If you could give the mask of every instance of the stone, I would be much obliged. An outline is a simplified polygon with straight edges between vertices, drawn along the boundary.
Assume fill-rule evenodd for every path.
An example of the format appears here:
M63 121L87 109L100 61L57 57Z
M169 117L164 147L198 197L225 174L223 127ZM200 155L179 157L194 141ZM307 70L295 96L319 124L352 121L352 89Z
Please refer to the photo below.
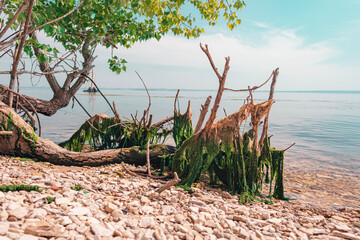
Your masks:
M154 231L155 230L147 229L144 234L141 238L141 240L151 240L153 239Z
M248 231L241 227L240 226L238 230L239 230L238 236L241 238L246 239L247 239L251 236L250 235Z
M0 235L5 235L7 233L10 226L10 223L4 222L0 222Z
M48 237L46 238L55 237L59 235L60 235L60 227L50 225L49 223L45 222L39 222L34 225L27 226L24 232L26 233L24 234L28 234L41 237Z
M333 231L332 233L334 236L346 239L353 240L360 240L360 236L356 236L355 234L350 233L346 233L338 231L334 230L336 231Z
M96 236L101 237L112 237L114 233L114 230L106 228L106 227L100 224L91 224L90 229L91 227L91 230Z
M69 198L63 197L59 197L61 198L55 198L55 203L58 205L64 204L68 205L71 201Z
M187 219L186 218L183 214L176 214L175 217L175 221L180 224Z
M108 213L111 213L117 209L117 206L110 202L108 202L105 207L105 211Z
M150 217L146 216L147 217L142 217L139 223L139 227L143 228L147 228L151 227L150 228L155 226L155 222L154 217Z
M83 216L87 215L88 216L92 216L92 214L90 210L90 209L83 207L76 207L74 208L69 211L69 215Z
M162 214L165 215L167 215L172 214L176 212L176 209L174 207L165 205L166 206L163 206L162 210Z
M2 210L0 213L0 221L4 221L8 219L9 215L5 210Z
M120 220L123 215L122 211L120 210L116 210L112 212L111 215L112 216L114 221L117 222Z
M26 208L22 207L18 207L18 208L8 210L9 217L10 216L12 216L19 220L23 218L28 214L28 210Z
M264 220L266 220L270 218L270 213L266 212L263 212L261 215L261 219Z
M142 196L140 200L141 203L144 204L149 204L151 202L149 198L145 196Z
M21 237L17 240L38 240L39 238L35 236L29 235L25 234L27 235L25 235L19 236Z
M145 205L147 206L142 206L139 208L140 212L141 213L147 215L152 214L154 212L154 208L150 206Z
M341 223L342 224L335 224L335 229L339 231L346 232L352 231L351 230L351 228L346 225Z
M42 217L47 215L47 211L43 209L39 208L35 208L37 209L33 209L32 214L31 212L30 218L37 218Z
M61 224L65 226L70 224L74 222L67 216L63 216L65 217L62 217L62 221Z

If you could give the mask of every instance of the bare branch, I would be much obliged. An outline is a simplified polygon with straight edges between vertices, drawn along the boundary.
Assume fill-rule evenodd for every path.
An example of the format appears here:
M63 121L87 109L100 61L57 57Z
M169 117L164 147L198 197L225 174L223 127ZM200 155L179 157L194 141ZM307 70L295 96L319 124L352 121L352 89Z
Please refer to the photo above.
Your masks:
M177 173L175 171L174 174L174 179L173 179L169 181L164 185L155 191L159 193L159 194L165 190L166 190L171 187L175 185L176 184L182 180L179 178Z
M147 120L148 120L148 117L147 117L149 113L149 111L151 104L151 97L147 88L143 80L140 75L139 75L137 71L135 71L138 76L142 82L145 89L147 93L149 100L148 108L146 109L142 118L140 121L140 124L142 120L144 121L144 125L145 125ZM145 120L145 115L146 117L146 122Z
M28 3L28 1L24 1L22 5L21 5L17 11L7 24L2 30L0 33L0 38L2 37L15 21L17 18L23 11L26 7L26 6ZM5 44L9 42L7 42L5 43L0 43L0 45L4 45ZM20 38L21 37L17 38L20 39Z
M234 90L234 89L226 88L223 90L235 91L233 92L248 91L253 91L259 88L260 88L266 84L271 78L274 74L274 71L273 71L269 78L263 83L261 85L252 87L252 88Z
M195 134L200 131L200 130L202 126L206 115L208 111L209 106L212 98L212 96L208 96L206 100L204 105L201 105L201 107L199 119L195 128L194 134Z
M213 69L215 73L219 79L220 82L221 77L220 72L219 74L218 70L215 65L208 49L208 45L206 43L204 48L201 42L200 45L200 47L202 51L206 54ZM224 70L225 72L225 69Z
M284 151L284 152L288 150L296 144L295 141L294 143L282 151Z
M173 120L174 116L174 115L171 116L166 118L152 125L155 126L161 126L170 121Z

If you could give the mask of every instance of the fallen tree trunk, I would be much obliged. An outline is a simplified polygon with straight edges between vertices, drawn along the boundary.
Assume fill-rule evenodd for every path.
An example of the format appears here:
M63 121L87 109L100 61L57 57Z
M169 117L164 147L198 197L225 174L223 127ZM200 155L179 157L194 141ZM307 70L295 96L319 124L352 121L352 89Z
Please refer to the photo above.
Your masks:
M50 140L41 138L36 135L32 127L25 122L19 115L0 100L0 123L4 129L9 129L14 133L10 136L0 135L0 153L3 154L21 156L32 157L39 160L61 165L65 165L82 166L86 165L93 166L97 166L107 164L124 162L132 164L141 165L146 164L146 149L142 150L138 147L134 146L129 148L111 149L92 152L77 152L69 151L61 147ZM161 161L161 156L173 153L175 149L170 146L159 144L150 146L150 155L153 165L159 166Z

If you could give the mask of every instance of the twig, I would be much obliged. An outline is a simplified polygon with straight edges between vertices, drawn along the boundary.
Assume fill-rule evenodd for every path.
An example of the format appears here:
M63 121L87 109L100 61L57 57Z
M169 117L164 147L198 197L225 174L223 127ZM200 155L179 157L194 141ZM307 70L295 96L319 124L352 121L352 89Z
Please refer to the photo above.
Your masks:
M250 88L244 89L240 89L236 90L228 88L224 88L224 90L227 90L236 92L245 91L253 91L257 89L262 87L263 86L270 80L274 73L274 70L271 75L269 77L265 82L258 86L255 86L249 89ZM278 71L278 68L277 69Z
M85 112L89 117L90 119L92 117L88 111L87 111L76 97L75 94L73 97L80 106Z
M215 65L211 56L208 49L208 45L206 43L204 48L202 45L202 43L200 43L200 47L205 54L206 54L213 69L219 80L220 83L222 77L218 71L218 70Z
M174 116L174 115L171 116L166 118L162 120L161 120L158 122L152 125L155 126L161 126L170 121L173 120Z
M148 176L151 176L151 172L150 157L150 150L149 152L150 139L148 139L147 144L147 154L146 152L147 166Z
M195 128L194 134L195 134L200 131L200 130L202 126L206 115L208 111L209 106L212 98L212 96L208 96L206 100L204 105L201 105L201 107L199 119Z
M86 119L86 122L95 130L103 134L106 134L106 132L103 132L98 129L94 126L93 125L90 121Z
M144 125L145 127L147 120L148 122L148 117L149 111L151 104L151 97L147 88L143 80L137 71L135 71L138 76L142 82L145 89L147 93L149 100L148 108L144 111L144 114L141 120L140 121L140 125L142 121L144 121ZM145 118L146 116L146 120Z
M160 193L159 194L165 190L166 190L171 187L175 185L176 184L182 180L178 177L178 176L176 172L174 172L174 179L173 179L169 181L164 185L156 190L156 192Z
M178 97L180 90L181 89L178 89L175 97L174 104L174 111L177 115L178 111L176 107L176 102L178 101ZM179 106L179 110L180 112L180 108Z
M284 151L284 152L288 150L296 144L295 141L294 143L282 151Z
M38 120L39 130L39 137L41 137L41 124L40 119L36 110L30 102L23 96L15 91L14 91L10 89L5 86L0 86L1 87L6 91L9 91L15 94L16 95L17 95L29 105L32 110L35 114Z
M0 135L11 135L14 133L11 131L0 131Z
M29 117L31 122L31 126L34 127L35 125L35 119L27 109L21 104L17 101L17 105L22 109L20 110L23 110L28 117Z
M224 107L223 109L225 116L226 117L227 117L227 113Z
M120 116L119 116L114 100L113 102L113 106L115 113L115 115L116 119L120 120Z
M121 162L121 164L125 171L129 174L133 176L141 177L139 175L133 172L126 167L124 162Z
M114 114L115 116L115 112L111 105L107 99L100 90L94 81L89 77L87 75L81 74L81 76L88 78L94 85L98 91L102 96L108 104L110 108Z

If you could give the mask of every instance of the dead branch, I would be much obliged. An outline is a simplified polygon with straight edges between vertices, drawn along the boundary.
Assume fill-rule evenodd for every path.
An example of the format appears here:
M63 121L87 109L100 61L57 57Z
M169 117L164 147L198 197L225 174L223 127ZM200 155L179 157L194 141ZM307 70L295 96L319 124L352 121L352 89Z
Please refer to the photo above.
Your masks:
M142 82L145 89L147 93L149 100L148 108L144 111L144 114L141 120L140 119L140 124L143 120L144 121L144 125L145 127L147 120L148 122L148 117L149 111L151 104L151 97L145 84L143 80L137 71L135 71L138 76Z
M162 120L161 120L158 122L152 125L155 126L161 126L170 121L173 120L174 116L174 115L171 116L166 118Z
M216 118L218 108L219 108L220 103L224 89L227 74L230 68L229 64L230 60L230 56L225 58L225 63L224 70L222 75L219 74L218 70L215 66L213 62L212 58L207 45L205 45L205 49L200 42L200 47L202 50L207 56L214 71L218 77L219 79L219 86L218 90L212 110L208 120L206 123L205 128L204 128L206 132L210 132L209 131Z
M290 146L283 150L284 152L288 150L296 144L295 141L294 143L290 145Z
M0 135L11 135L14 133L11 131L0 131Z
M150 139L148 139L147 144L147 151L146 156L147 164L147 168L148 176L151 176L151 172L150 157L150 150L149 152Z
M202 43L200 43L200 47L205 54L206 54L213 69L219 80L220 83L220 80L222 77L218 71L218 70L215 65L208 49L208 45L206 43L204 48L202 45Z
M127 173L133 176L135 176L139 177L141 176L133 172L126 167L124 162L121 162L121 165Z
M17 103L21 110L23 110L28 117L29 117L31 122L31 126L34 127L35 125L35 119L27 109L21 104L17 101Z
M206 100L204 105L201 105L201 107L199 119L196 126L194 133L195 134L200 131L200 130L202 126L206 115L208 111L209 106L212 98L212 96L208 96Z
M18 95L23 101L27 103L35 114L37 118L39 127L39 138L41 135L41 124L40 119L36 110L33 106L25 97L18 93L10 89L5 86L0 86L2 88L6 91L9 91L16 95Z
M113 102L113 106L115 113L115 115L116 119L120 120L120 117L118 112L114 101Z
M176 107L176 102L178 101L178 97L180 90L181 89L178 89L175 97L174 104L174 111L177 115L178 111ZM179 110L180 112L180 109Z
M230 88L226 88L223 90L235 91L233 92L248 91L253 91L259 88L260 88L266 84L271 78L274 74L274 70L271 75L269 77L265 82L258 86L255 86L251 88L248 87L247 89L241 89L235 90Z
M273 99L274 91L275 91L275 87L278 75L279 75L279 67L272 73L274 74L273 77L272 84L271 82L271 87L269 95L269 100L272 99Z
M173 179L169 181L164 185L156 190L156 192L160 193L159 194L165 190L166 190L171 187L180 182L181 180L178 176L178 175L175 171L174 174L174 179Z
M270 89L269 98L267 99L271 100L273 99L275 88L276 83L278 75L279 75L279 67L273 71L271 76L273 76L273 77ZM268 113L264 120L264 124L262 132L259 143L259 146L262 148L265 137L268 131L269 113Z

